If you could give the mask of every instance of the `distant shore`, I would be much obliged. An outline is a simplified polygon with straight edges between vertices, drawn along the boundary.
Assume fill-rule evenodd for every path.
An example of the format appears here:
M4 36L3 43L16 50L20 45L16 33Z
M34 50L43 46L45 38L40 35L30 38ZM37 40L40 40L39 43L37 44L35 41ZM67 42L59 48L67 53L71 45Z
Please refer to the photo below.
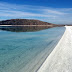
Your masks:
M6 20L0 21L0 26L41 26L54 27L58 27L56 26L60 27L58 26L63 26L65 25L54 24L42 21L38 20L25 19L9 19L11 20Z
M56 26L52 25L0 25L1 26L46 26L53 27L60 26L64 26L62 25L54 25Z
M1 26L53 26L51 25L0 25Z

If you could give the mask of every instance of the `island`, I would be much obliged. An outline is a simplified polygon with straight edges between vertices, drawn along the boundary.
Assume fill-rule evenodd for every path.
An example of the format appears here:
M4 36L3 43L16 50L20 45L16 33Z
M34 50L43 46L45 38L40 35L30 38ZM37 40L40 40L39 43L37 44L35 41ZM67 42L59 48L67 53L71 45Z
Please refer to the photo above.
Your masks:
M11 20L6 20L0 21L0 25L14 25L12 26L17 25L30 25L35 26L33 25L38 26L47 26L51 27L56 26L64 26L62 25L54 24L46 22L40 21L41 20L28 19L9 19Z
M0 21L0 28L1 30L5 30L15 32L26 32L33 31L37 31L50 28L55 27L60 27L65 25L51 24L53 23L44 22L39 20L29 19L9 19L11 20L6 20Z

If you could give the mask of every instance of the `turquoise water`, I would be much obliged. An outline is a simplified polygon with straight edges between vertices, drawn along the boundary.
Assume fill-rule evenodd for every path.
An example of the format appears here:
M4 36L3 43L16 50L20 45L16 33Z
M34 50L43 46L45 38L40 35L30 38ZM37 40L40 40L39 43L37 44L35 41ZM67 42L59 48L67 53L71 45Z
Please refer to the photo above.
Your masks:
M59 40L62 36L65 30L65 28L63 27L55 27L57 28L52 28L48 29L35 32L16 32L4 31L0 30L0 72L36 72L45 60L50 53L54 48L58 42Z

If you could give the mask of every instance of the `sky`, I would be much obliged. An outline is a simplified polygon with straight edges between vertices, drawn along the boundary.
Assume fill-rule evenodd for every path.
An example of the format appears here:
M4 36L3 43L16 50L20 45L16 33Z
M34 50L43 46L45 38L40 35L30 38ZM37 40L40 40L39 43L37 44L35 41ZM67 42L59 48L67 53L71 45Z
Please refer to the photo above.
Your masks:
M15 19L35 19L43 21L52 23L57 24L72 24L72 1L70 0L0 0L0 20Z

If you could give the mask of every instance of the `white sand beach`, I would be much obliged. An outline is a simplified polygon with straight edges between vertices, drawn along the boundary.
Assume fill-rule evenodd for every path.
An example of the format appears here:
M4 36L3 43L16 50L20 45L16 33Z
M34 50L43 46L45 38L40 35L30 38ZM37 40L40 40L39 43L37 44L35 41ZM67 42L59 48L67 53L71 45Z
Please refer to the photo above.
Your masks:
M65 32L59 42L55 48L48 57L41 67L37 72L72 72L72 26L65 26L66 28Z

